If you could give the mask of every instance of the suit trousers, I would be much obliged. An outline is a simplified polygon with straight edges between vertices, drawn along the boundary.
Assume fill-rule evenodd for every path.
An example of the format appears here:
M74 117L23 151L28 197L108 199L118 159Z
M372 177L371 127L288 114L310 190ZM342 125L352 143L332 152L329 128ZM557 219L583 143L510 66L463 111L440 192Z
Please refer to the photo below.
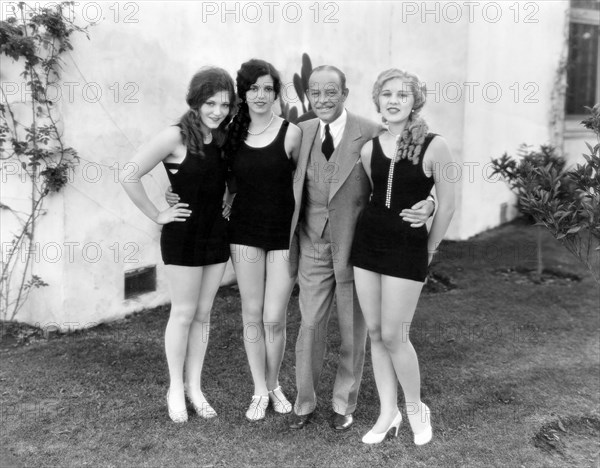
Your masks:
M298 278L299 286L299 302L301 314L301 325L296 344L296 372L297 396L294 409L296 414L301 415L311 413L316 407L316 392L327 346L327 327L335 299L341 340L339 360L333 391L333 410L340 414L351 414L355 410L363 369L367 330L359 305L353 281L337 282L335 278L334 269L337 248L335 242L331 240L328 223L322 234L311 231L303 222L299 232L300 252Z

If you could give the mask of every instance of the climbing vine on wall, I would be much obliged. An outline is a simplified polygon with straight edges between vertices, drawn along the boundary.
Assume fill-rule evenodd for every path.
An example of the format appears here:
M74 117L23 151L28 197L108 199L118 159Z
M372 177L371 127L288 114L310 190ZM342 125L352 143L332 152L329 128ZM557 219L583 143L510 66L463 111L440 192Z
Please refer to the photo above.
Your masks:
M47 286L46 282L32 272L32 257L35 251L32 247L39 217L47 212L43 207L45 199L62 190L69 180L69 173L78 162L77 151L65 145L60 125L60 117L50 96L57 94L48 90L59 82L63 53L73 49L70 36L75 32L87 34L87 29L74 24L72 13L73 2L64 2L46 7L21 2L9 4L5 20L0 22L0 52L5 63L10 58L21 69L20 82L15 84L18 90L17 96L9 95L5 86L1 88L2 96L0 107L0 158L2 178L17 177L28 196L28 208L24 211L21 206L14 208L0 199L3 218L13 216L19 228L10 233L11 239L3 238L0 285L0 319L13 320L33 289Z

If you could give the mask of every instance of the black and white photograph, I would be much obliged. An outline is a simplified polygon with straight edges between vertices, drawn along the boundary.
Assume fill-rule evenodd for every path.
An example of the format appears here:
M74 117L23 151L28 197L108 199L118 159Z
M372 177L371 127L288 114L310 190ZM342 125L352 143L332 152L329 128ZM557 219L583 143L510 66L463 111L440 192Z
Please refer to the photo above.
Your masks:
M98 467L600 467L600 0L396 1L110 1L2 2L0 12L0 467Z

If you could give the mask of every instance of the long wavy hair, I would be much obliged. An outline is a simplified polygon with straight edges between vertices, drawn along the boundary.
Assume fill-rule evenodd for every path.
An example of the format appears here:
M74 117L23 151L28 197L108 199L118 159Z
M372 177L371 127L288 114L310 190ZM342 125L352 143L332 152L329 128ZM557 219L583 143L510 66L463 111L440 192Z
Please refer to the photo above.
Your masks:
M246 101L246 95L251 86L261 77L269 74L273 80L273 86L275 94L275 100L279 96L281 88L281 80L278 72L273 65L263 60L257 59L252 59L243 63L237 73L236 79L238 102L238 110L234 117L230 126L226 143L224 148L226 157L230 159L235 155L242 143L248 137L248 129L251 122L248 105Z
M210 97L222 91L228 92L230 104L229 113L217 129L212 130L213 138L215 138L218 146L222 147L225 141L227 124L231 121L235 109L236 99L233 79L224 69L217 67L203 67L193 76L189 84L186 99L189 109L180 119L178 124L180 128L183 142L191 153L203 157L203 135L201 131L203 126L198 110Z
M414 104L406 126L401 135L400 141L397 147L396 157L400 159L410 159L414 165L418 163L421 150L429 129L427 123L419 114L426 101L426 87L415 74L405 71L397 69L388 69L379 74L374 84L372 94L372 98L378 112L380 112L379 101L379 96L384 84L389 80L398 78L405 82L414 99ZM388 124L384 117L382 118L384 124Z

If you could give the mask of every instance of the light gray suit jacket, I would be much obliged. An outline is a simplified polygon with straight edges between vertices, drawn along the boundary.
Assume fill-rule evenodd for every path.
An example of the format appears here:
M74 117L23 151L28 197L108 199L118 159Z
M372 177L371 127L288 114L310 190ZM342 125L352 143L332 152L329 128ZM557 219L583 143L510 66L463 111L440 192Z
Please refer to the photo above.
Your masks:
M348 112L346 124L342 138L339 144L336 172L331 179L328 210L331 242L336 244L334 251L335 255L332 265L337 282L353 281L353 271L349 259L357 218L368 201L371 189L368 177L363 168L360 156L360 150L365 143L377 135L382 127L374 122ZM303 205L303 198L307 166L313 143L321 143L318 133L320 119L312 119L298 124L302 131L302 139L298 161L294 177L294 185L295 209L292 221L290 243L290 260L297 270L299 254L299 226L302 222L304 214Z

